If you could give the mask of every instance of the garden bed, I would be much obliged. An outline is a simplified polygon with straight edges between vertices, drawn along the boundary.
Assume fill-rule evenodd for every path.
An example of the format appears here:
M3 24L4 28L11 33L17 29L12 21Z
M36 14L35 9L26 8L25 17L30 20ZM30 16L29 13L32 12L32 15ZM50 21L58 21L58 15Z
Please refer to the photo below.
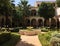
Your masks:
M20 35L16 33L4 32L0 34L0 46L15 46L16 45L19 40L20 42Z
M60 42L58 38L56 41L56 39L58 36L60 39L60 34L57 32L59 31L50 31L48 32L39 34L38 37L42 45L43 46L51 46L51 44L57 43L58 40L60 44ZM52 46L54 46L53 44ZM60 45L59 44L59 46L60 46ZM58 35L57 35L57 34L58 34Z
M50 45L51 33L52 32L48 32L48 33L39 34L38 37L42 45L43 46L49 46Z

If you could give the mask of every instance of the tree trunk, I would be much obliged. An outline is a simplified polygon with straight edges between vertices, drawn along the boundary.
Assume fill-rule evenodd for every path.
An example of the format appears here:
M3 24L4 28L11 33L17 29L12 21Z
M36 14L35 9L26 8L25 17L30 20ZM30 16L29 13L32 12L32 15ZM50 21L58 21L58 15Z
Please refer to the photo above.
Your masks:
M43 20L43 28L44 26L44 18Z
M5 17L6 19L6 30L9 31L9 28L8 23L9 25L8 20L9 22L8 18L8 14L7 13Z

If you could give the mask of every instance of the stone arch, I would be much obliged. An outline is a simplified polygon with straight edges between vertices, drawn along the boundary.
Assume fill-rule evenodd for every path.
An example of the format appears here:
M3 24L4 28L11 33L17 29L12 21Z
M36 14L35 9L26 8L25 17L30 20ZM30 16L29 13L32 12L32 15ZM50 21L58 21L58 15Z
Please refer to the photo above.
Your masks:
M26 19L26 26L30 26L30 20L28 19Z
M31 22L31 26L36 27L36 19L32 19Z
M42 19L38 19L38 27L44 26L43 25L43 20Z

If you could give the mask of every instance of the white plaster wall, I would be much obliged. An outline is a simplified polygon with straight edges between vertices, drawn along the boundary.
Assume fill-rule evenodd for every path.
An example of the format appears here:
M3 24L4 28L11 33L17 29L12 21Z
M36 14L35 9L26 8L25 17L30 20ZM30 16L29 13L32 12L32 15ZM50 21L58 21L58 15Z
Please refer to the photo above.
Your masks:
M60 7L56 8L56 15L59 16L60 14Z

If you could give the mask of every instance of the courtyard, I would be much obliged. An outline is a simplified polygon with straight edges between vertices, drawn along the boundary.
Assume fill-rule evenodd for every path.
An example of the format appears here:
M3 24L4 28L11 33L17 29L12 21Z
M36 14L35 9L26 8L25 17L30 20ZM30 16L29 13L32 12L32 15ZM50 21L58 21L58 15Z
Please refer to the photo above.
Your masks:
M48 1L50 0L43 0L45 1L41 0L0 0L0 46L60 46L60 0L54 0Z

